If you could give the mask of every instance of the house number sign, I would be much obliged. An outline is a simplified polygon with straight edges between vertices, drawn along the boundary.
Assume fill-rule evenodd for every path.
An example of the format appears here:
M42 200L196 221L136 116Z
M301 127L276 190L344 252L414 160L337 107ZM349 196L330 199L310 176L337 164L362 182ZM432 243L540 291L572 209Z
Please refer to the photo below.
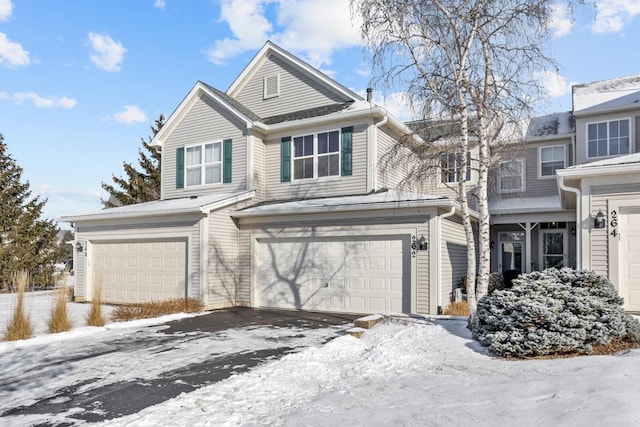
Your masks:
M617 210L612 210L609 215L610 219L609 225L611 230L610 233L611 236L616 237L618 236L618 214Z
M411 238L411 257L414 258L416 257L417 241L417 239L415 235L412 235Z

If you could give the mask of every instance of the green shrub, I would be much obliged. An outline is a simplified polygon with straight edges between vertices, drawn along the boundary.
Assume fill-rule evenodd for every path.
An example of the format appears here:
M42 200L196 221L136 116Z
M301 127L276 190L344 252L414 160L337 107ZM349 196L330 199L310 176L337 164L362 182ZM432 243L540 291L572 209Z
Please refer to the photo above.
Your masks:
M529 357L578 353L591 354L594 345L608 345L615 341L640 342L640 323L623 311L623 301L612 284L607 278L588 271L578 271L568 268L563 268L525 274L513 280L512 289L498 290L480 300L478 304L478 326L472 331L475 338L494 354L506 357Z

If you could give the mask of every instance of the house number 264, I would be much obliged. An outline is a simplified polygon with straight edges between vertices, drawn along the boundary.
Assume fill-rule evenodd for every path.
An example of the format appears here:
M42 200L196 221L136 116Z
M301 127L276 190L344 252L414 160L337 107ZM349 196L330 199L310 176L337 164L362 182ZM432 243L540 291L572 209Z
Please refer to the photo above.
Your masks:
M411 257L414 258L416 257L417 244L417 240L415 235L412 235L411 238Z
M610 213L610 226L611 232L610 230L610 235L614 237L618 236L618 214L616 210L612 210Z

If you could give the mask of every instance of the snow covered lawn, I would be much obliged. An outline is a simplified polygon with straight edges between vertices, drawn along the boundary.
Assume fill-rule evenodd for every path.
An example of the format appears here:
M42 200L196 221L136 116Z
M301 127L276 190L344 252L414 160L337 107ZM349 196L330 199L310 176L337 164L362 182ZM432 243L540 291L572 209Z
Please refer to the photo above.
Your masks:
M549 360L509 361L492 358L470 337L463 320L409 320L379 325L366 333L362 339L342 336L321 347L310 348L213 385L181 396L133 415L105 423L111 426L157 426L171 419L173 425L360 426L441 426L470 425L493 426L506 425L529 426L578 426L593 425L638 426L640 420L640 349L615 356L596 356Z
M316 345L216 383L143 410L135 414L105 422L109 426L208 426L264 425L281 426L442 426L468 425L491 426L578 426L593 425L638 426L640 420L640 349L613 356L595 356L550 360L508 361L492 358L471 338L463 320L403 318L390 323L381 324L366 332L362 339L341 336L324 345ZM0 359L3 371L24 359L31 347L37 359L50 352L68 351L68 335L85 336L88 344L108 343L116 337L117 330L106 328L83 328L73 332L36 338L33 345L26 343L0 343ZM181 356L185 360L207 354L207 339L188 349L182 349ZM170 366L170 361L140 361L147 365L129 374L148 378L152 373L142 373L152 365ZM106 369L116 369L126 354L116 352L109 354ZM25 425L32 417L15 417L0 421L4 425ZM93 364L78 370L68 368L64 375L78 375L81 382L83 373L97 367ZM2 399L27 399L27 390L18 389ZM283 339L277 330L261 329L251 333L272 334L274 342ZM243 339L229 343L238 346L252 337L236 332ZM120 331L129 334L137 328L135 322ZM73 340L76 346L84 341Z

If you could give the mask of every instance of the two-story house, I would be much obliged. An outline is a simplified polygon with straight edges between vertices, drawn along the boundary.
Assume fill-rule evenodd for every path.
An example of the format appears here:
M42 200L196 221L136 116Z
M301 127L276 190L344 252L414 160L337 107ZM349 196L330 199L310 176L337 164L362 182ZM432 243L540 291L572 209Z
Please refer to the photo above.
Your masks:
M466 246L458 203L448 196L431 193L400 191L399 185L406 173L401 164L383 168L383 158L410 129L382 107L374 104L274 44L268 41L225 92L198 81L152 140L162 149L161 200L63 218L76 228L76 300L91 300L100 286L104 302L127 303L189 296L200 300L209 308L244 306L368 313L379 312L406 312L435 313L449 302L450 294L466 273Z

